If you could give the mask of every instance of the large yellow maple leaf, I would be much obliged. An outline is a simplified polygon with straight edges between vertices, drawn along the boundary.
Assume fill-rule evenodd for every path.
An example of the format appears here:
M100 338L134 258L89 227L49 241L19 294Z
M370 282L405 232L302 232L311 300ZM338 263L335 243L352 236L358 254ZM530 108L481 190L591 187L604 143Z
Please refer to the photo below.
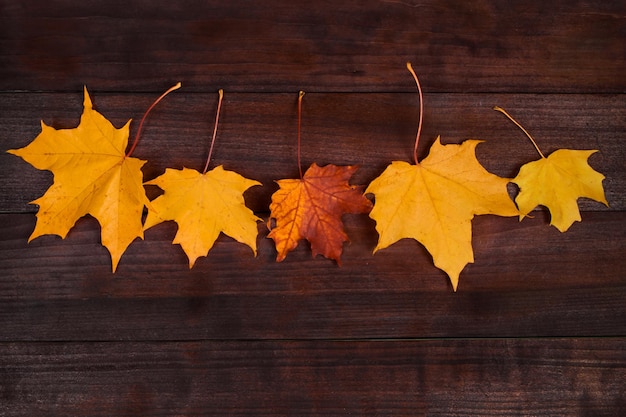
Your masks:
M41 122L42 132L26 147L7 151L20 157L38 169L52 171L55 180L44 195L30 203L39 205L36 226L28 241L45 234L54 234L64 238L78 219L89 213L98 220L101 226L101 241L111 254L113 271L115 271L121 256L133 240L138 237L143 238L142 215L143 208L148 202L143 186L141 168L146 161L126 156L125 151L128 141L130 121L118 130L102 115L93 109L91 100L85 87L84 94L84 109L78 127L70 129L55 129Z
M349 241L340 218L345 213L367 213L371 208L371 202L362 194L362 187L351 185L347 182L356 170L357 166L339 166L331 164L321 167L313 163L300 179L284 179L276 181L280 187L272 196L270 207L270 219L276 219L276 224L268 236L274 240L277 251L277 262L284 260L288 252L294 249L302 238L310 242L313 256L320 254L336 261L339 265L343 243Z
M148 229L164 221L173 220L178 224L178 231L172 243L181 245L189 260L189 265L191 269L199 256L206 256L221 232L250 247L256 256L256 239L258 231L256 222L260 220L245 204L243 192L255 185L261 185L260 182L248 179L235 172L226 170L219 166L203 174L193 169L183 168L182 170L166 169L165 174L145 183L159 186L165 192L150 203L144 228Z
M605 177L588 165L587 160L597 150L582 150L560 149L538 160L527 163L521 167L518 174L512 181L519 186L520 191L515 201L520 211L520 220L539 205L544 205L549 209L551 217L551 225L555 226L559 231L564 232L576 221L581 221L577 200L580 197L586 197L602 203L609 206L604 194L602 182Z
M422 243L431 254L435 265L447 273L455 291L458 285L460 273L466 264L474 261L471 240L472 236L471 221L475 215L493 214L503 216L514 216L520 214L507 193L508 179L499 177L485 170L475 157L475 148L481 141L468 140L459 145L441 145L439 136L431 147L429 155L417 165L401 161L393 161L380 176L370 183L365 192L375 194L375 204L369 216L376 221L379 240L374 252L385 248L403 238L412 238Z

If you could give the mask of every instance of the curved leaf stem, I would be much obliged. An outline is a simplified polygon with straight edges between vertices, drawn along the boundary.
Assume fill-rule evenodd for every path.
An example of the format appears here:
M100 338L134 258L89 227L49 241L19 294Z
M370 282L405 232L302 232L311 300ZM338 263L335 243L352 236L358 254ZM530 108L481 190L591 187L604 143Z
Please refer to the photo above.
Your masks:
M180 88L182 83L178 82L177 84L171 87L158 98L152 104L148 109L143 116L141 120L133 143L129 151L127 152L126 157L130 157L137 145L142 131L144 122L147 116L150 112L165 96L171 92Z
M303 177L303 173L301 163L301 122L302 104L302 100L305 92L300 90L298 98L298 113L297 136L297 160L300 178L301 180Z
M217 132L219 119L223 97L223 90L220 88L218 92L219 96L218 103L215 120L213 133L211 143L206 162L204 167L203 174L207 172L211 158L213 150Z
M419 97L419 119L417 132L414 147L413 154L413 158L416 165L418 164L417 151L419 141L421 133L422 126L423 112L423 96L421 86L418 78L412 67L410 62L407 62L406 66L409 71L412 75L416 83L418 93Z
M542 158L546 159L545 158L544 154L542 152L535 141L525 128L523 127L511 116L502 108L496 105L493 109L503 114L510 120L519 128L523 131L530 140Z

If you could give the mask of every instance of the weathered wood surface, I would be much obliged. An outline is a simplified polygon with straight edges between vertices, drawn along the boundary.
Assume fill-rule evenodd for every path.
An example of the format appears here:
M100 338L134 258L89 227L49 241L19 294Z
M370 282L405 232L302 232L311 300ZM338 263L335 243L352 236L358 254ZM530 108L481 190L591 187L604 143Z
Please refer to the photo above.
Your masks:
M163 415L488 415L613 416L626 414L626 145L626 4L618 1L450 1L242 2L0 1L0 415L158 416ZM546 210L537 210L529 220L480 216L473 221L475 262L464 268L457 293L418 242L404 240L373 255L377 237L373 222L365 215L343 216L351 243L345 246L341 265L312 255L304 242L280 264L264 223L259 223L258 254L222 235L208 255L189 271L183 250L171 244L176 225L168 223L152 228L123 255L117 274L111 274L109 253L100 245L97 221L82 218L65 240L48 235L26 243L34 226L36 207L27 204L45 192L53 178L3 151L27 145L40 132L40 119L57 128L76 127L82 108L82 87L87 85L96 108L119 127L132 117L136 121L161 92L179 80L184 87L167 97L150 116L134 156L147 160L143 178L152 179L169 167L202 168L207 153L219 88L226 90L213 163L264 183L246 192L247 205L265 220L276 179L296 177L296 98L303 89L302 164L359 164L353 183L368 184L393 160L410 160L417 121L417 96L405 62L412 61L425 89L424 129L418 154L423 158L438 134L446 144L482 138L477 157L492 173L513 177L521 165L539 157L522 132L491 107L503 106L530 131L546 154L559 148L598 149L588 162L603 175L609 207L581 198L582 221L563 234L549 226Z
M427 91L574 92L624 92L626 87L624 39L626 35L625 8L622 1L481 1L464 2L451 0L315 1L271 1L255 6L246 1L210 2L199 0L185 2L115 1L16 1L3 0L0 24L1 48L0 90L76 90L86 83L98 90L126 91L147 90L181 80L192 90L212 91L216 86L244 92L305 90L328 91L404 91L409 83L404 68L405 61L413 61L418 67Z
M523 221L485 217L475 220L474 243L476 262L463 270L458 293L453 293L445 273L433 267L431 258L415 241L403 241L372 256L377 237L372 222L365 219L347 219L347 231L353 243L345 248L341 268L322 258L313 259L304 243L282 263L275 263L275 249L260 225L259 254L255 259L249 248L225 237L219 240L206 258L201 258L190 272L181 247L171 245L176 226L166 224L147 231L145 241L137 241L122 258L117 274L111 274L109 254L100 245L95 221L81 222L66 241L50 236L39 238L27 246L25 239L35 223L31 215L7 215L2 218L2 269L5 275L0 286L0 314L4 319L2 340L133 340L255 339L446 337L621 336L626 328L625 283L626 259L623 255L623 214L585 213L584 221L565 236L546 226L544 218Z
M571 416L576 415L611 416L625 407L623 381L626 377L623 353L626 346L623 339L550 339L536 340L497 339L491 340L321 341L242 341L150 343L8 343L0 346L0 364L4 371L1 410L3 416L41 415L130 416L182 415L187 416L223 415L253 416L356 415L360 416L423 415L435 416L478 415L482 416L527 415Z

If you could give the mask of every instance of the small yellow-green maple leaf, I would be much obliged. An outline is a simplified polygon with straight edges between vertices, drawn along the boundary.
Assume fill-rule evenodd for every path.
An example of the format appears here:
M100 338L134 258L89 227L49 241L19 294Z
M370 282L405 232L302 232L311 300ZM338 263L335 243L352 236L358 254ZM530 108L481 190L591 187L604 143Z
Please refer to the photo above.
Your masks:
M20 157L38 169L52 171L55 180L44 195L30 203L39 205L36 226L28 241L45 234L54 234L64 238L79 218L87 214L96 218L101 226L101 241L111 254L113 272L117 267L120 257L135 238L143 238L143 229L141 220L143 207L148 201L142 184L143 176L141 168L146 161L126 156L125 151L128 141L130 120L118 130L102 115L94 110L86 87L84 93L84 108L78 127L70 129L55 129L41 122L42 132L26 147L7 151Z
M458 285L459 275L466 264L474 261L471 240L472 236L471 221L475 215L493 214L503 216L514 216L520 214L507 193L509 179L501 178L485 170L475 157L475 148L481 141L468 139L459 145L441 145L439 136L431 147L428 157L416 165L401 161L393 161L380 176L370 183L365 192L375 194L375 204L369 216L376 221L379 240L374 252L385 248L403 238L412 238L422 243L431 254L435 265L447 273L455 291Z
M519 186L520 191L515 201L520 211L520 220L539 205L544 205L549 209L551 217L551 225L555 226L559 231L564 232L576 221L581 221L577 200L580 197L586 197L609 206L604 194L602 182L605 177L588 165L588 158L598 150L582 150L560 149L538 160L530 162L522 166L518 174L512 181Z
M148 229L164 221L174 220L178 225L178 231L172 243L181 245L189 260L189 265L191 269L199 256L206 256L221 232L250 247L256 256L256 239L258 231L256 222L260 220L245 204L243 192L255 185L261 185L260 182L248 179L235 172L226 170L219 166L203 174L193 169L183 168L182 170L166 169L165 174L145 183L159 186L165 193L152 201L148 209L148 214L144 228Z

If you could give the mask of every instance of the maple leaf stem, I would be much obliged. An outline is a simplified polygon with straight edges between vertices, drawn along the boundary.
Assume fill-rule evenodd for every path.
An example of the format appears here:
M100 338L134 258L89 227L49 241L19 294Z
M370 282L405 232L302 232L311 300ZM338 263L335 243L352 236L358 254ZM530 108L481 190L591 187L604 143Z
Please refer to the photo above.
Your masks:
M544 155L533 138L525 128L520 125L517 121L502 108L496 105L493 109L503 114L519 128L523 131L530 140L533 145L543 159L545 159Z
M148 109L143 116L141 120L133 143L129 151L127 152L126 157L130 157L137 145L141 134L144 122L147 116L150 112L166 95L175 90L181 88L181 84L179 81L177 84L171 87L152 103L152 104Z
M417 151L419 141L421 133L422 126L423 104L423 96L421 86L418 78L412 67L411 63L407 62L406 66L409 71L412 75L416 83L418 95L419 95L419 117L418 128L416 136L413 154L414 162L415 160L416 165L418 164Z
M297 160L300 177L301 180L303 177L303 173L301 163L301 122L302 104L302 100L305 92L300 90L298 100L298 113L297 136Z
M219 97L217 109L213 133L210 147L208 155L203 172L206 173L208 169L212 154L216 137L219 119L222 101L223 99L223 90L221 89L218 91Z

